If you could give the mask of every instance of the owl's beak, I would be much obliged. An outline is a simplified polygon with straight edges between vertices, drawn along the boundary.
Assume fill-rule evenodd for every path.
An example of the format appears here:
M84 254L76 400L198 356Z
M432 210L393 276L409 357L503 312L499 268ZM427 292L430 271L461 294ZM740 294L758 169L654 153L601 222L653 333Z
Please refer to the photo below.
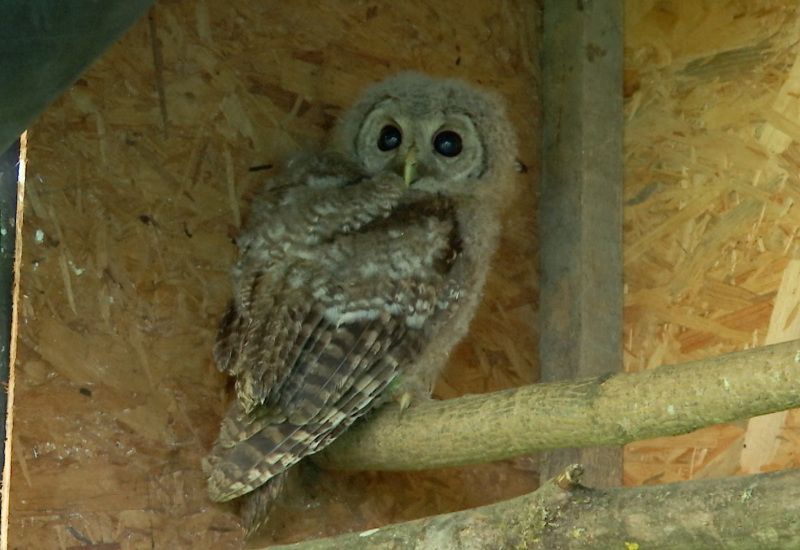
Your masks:
M410 186L417 178L417 166L418 150L413 143L408 149L405 158L404 163L403 176L406 186Z

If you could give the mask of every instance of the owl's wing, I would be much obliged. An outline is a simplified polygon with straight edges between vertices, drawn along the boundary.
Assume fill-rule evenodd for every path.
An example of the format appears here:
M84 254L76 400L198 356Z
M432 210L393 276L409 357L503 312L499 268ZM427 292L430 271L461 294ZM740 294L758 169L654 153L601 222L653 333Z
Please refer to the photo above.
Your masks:
M446 275L461 250L452 205L434 203L416 203L397 208L387 218L361 226L357 231L332 237L315 251L313 261L296 260L277 277L254 271L244 296L236 300L224 319L216 357L229 372L237 375L237 395L205 465L211 497L221 502L246 494L306 456L320 450L376 404L403 367L413 363L430 336L429 318L455 295ZM303 273L304 284L292 288L293 270Z
M273 402L246 412L240 400L235 400L222 426L218 440L207 461L210 492L214 500L223 501L240 496L252 490L306 456L320 450L378 402L378 398L399 373L399 364L413 359L419 351L422 329L409 329L403 321L386 313L375 319L336 326L313 311L309 317L313 326L296 342L300 349Z

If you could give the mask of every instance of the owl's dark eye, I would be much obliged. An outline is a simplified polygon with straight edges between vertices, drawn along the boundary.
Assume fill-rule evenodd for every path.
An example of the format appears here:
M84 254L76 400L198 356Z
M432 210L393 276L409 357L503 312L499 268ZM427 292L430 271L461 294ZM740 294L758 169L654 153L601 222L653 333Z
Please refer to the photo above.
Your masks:
M377 142L378 148L382 151L389 151L398 148L402 142L402 133L398 127L391 125L387 125L382 128Z
M457 132L446 130L435 135L433 141L433 145L436 152L446 157L454 157L460 154L463 148L462 138Z

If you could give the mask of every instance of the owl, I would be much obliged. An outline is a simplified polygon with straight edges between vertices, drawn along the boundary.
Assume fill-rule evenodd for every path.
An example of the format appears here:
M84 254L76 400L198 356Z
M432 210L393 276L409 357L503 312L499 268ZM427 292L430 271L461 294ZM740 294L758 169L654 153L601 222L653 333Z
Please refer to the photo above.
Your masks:
M211 498L219 502L241 498L243 522L250 532L264 522L287 468L330 444L357 419L388 400L430 395L432 385L455 344L465 335L479 300L500 231L500 215L512 186L516 152L514 134L499 99L463 82L404 73L371 87L341 119L326 149L298 156L258 194L237 241L240 256L232 274L233 298L220 326L214 355L220 369L235 377L235 396L213 448L204 463Z

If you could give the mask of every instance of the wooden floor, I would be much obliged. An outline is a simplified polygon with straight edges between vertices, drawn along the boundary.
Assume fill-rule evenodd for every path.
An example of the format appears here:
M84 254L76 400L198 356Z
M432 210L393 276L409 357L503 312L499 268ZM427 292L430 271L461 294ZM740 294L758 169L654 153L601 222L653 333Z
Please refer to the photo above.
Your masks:
M441 398L525 384L537 378L537 265L536 192L539 152L537 13L527 2L391 3L178 0L161 3L31 127L14 416L10 548L237 549L244 544L234 513L209 501L198 464L214 440L225 401L226 383L210 359L215 327L229 295L227 273L235 257L232 241L250 196L270 171L249 168L276 165L292 152L315 144L366 84L404 68L469 79L506 96L521 141L519 195L508 214L502 247L471 335L458 350L436 393ZM800 337L798 324L800 199L800 72L797 3L773 1L727 3L629 0L626 4L625 273L625 368L634 371ZM298 540L483 504L532 490L537 484L535 458L523 457L506 463L427 474L331 473L306 468L302 485L264 532L259 543ZM716 426L681 437L641 442L626 447L625 478L627 484L654 483L798 466L800 414L791 413L750 424Z

